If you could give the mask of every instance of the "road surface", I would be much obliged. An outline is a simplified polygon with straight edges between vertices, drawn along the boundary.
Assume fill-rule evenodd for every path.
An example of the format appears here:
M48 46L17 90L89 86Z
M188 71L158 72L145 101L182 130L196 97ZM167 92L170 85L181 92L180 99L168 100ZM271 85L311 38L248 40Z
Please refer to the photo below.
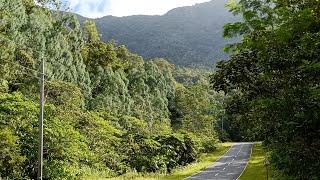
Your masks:
M253 144L254 143L235 143L224 156L223 156L216 162L211 166L204 170L190 177L186 178L186 180L234 180L238 179L246 167L248 161L251 155Z

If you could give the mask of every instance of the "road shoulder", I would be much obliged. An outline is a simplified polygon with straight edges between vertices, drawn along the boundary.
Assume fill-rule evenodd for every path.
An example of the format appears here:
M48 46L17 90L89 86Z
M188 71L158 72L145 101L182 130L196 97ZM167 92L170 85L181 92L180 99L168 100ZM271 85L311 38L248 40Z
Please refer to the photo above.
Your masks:
M239 180L251 180L262 179L266 179L266 169L264 165L265 157L266 153L263 148L262 143L255 143L253 147L252 154L250 159L248 163L246 168L240 177Z
M213 164L204 170L192 176L187 178L188 179L194 179L211 180L218 179L216 180L227 179L237 179L241 175L247 164L250 158L252 149L254 143L247 143L241 142L243 143L235 143L226 154L225 154L217 161L211 163Z
M171 175L166 176L161 180L179 180L184 179L200 172L209 167L212 163L217 161L218 160L232 147L233 143L232 143L226 142L228 143L221 143L221 146L215 151L211 153L203 154L201 156L198 162L193 163L183 168L179 169L178 169L171 174Z

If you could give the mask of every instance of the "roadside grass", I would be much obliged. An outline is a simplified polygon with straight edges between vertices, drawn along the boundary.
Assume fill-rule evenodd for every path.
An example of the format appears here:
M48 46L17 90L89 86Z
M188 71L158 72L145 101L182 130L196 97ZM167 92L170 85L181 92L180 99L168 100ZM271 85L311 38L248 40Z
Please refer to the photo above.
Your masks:
M150 174L130 173L126 174L119 177L111 178L109 179L112 180L181 180L203 170L214 163L216 161L229 150L233 143L221 143L217 150L211 153L205 153L201 155L198 161L188 165L186 167L180 168L175 169L172 173L168 175L154 174Z
M265 150L264 150L261 142L255 144L254 145L251 157L245 170L239 179L240 180L266 180L267 178L266 172L267 173L266 169L264 165L265 157L266 159L266 154ZM273 173L272 168L269 168L269 180L278 180L278 178L273 177Z
M260 180L266 179L266 170L264 166L265 155L265 151L263 150L262 143L256 143L254 145L250 160L249 161L247 166L244 172L239 179L242 180L253 180L262 179Z
M216 161L229 150L233 143L222 143L220 147L215 151L211 153L206 154L202 154L198 162L193 163L183 168L178 169L176 170L170 175L164 177L163 180L180 180L190 176L205 169Z

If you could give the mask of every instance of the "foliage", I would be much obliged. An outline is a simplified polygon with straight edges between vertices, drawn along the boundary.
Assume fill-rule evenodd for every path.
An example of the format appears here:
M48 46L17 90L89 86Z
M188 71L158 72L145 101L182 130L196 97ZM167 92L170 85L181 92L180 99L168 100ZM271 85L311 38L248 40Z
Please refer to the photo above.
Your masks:
M240 134L248 139L263 139L271 151L271 160L278 169L295 179L316 179L320 178L319 169L319 148L320 144L318 136L320 127L318 114L319 104L319 65L319 1L308 0L302 1L267 0L263 1L253 0L242 0L230 7L232 12L244 15L244 21L227 25L225 29L225 36L242 35L242 42L229 47L233 54L229 61L219 63L217 72L212 77L212 84L216 90L221 90L234 95L228 104L226 109L229 120L238 127L236 134Z
M266 179L266 177L267 173L266 168L264 165L266 160L267 160L266 153L265 149L263 149L262 143L255 143L253 147L251 156L249 161L245 170L239 179L248 179L248 180L252 179L254 180L258 178L259 179ZM272 173L270 171L269 178L272 179L274 178L270 178L270 177Z
M0 1L0 7L1 11L0 16L1 20L0 36L1 46L1 66L6 74L1 75L1 79L8 81L8 86L11 87L14 85L19 84L25 81L30 81L33 77L37 75L36 71L29 71L38 66L42 58L46 62L46 74L48 79L64 81L79 85L86 97L90 95L90 80L81 56L80 51L82 47L79 22L73 17L67 14L59 14L55 16L46 9L42 9L31 5L27 1L17 0L11 1Z
M1 149L0 155L1 159L0 163L1 171L0 173L2 178L11 178L20 177L23 171L21 167L23 163L26 159L27 158L19 154L19 147L17 142L18 138L14 136L11 130L7 128L1 130L0 135L0 151Z
M134 172L128 173L118 177L112 178L110 179L115 180L124 180L128 179L139 180L179 180L184 179L200 171L205 169L218 159L220 157L224 154L225 154L232 144L233 143L220 143L216 151L208 153L204 153L200 155L199 159L195 162L191 163L186 166L175 169L169 174L146 173L140 173Z
M24 0L16 0L8 1L0 0L0 158L0 178L13 179L37 179L38 130L39 88L38 82L39 76L38 67L41 61L45 61L45 103L44 136L44 179L86 179L90 177L111 177L134 171L160 173L167 173L180 166L184 166L197 160L200 153L215 150L217 139L211 123L215 122L215 112L218 108L218 97L210 95L215 94L205 86L195 84L191 86L178 84L174 78L174 66L163 59L157 58L147 62L140 56L131 52L123 45L119 46L112 42L102 42L94 23L87 21L82 28L75 16L67 13L60 13L59 1L51 0L38 1ZM182 112L186 121L182 122L181 128L172 128L174 120L172 108L177 108ZM193 97L194 103L187 102L187 96L192 97L197 91L201 93ZM187 95L182 97L178 93L180 89L185 89ZM196 130L191 130L192 123L197 124ZM201 96L210 96L209 101ZM56 8L51 10L45 7ZM206 130L202 134L201 129ZM195 112L190 111L193 107Z
M171 111L171 122L173 127L177 129L183 130L197 134L202 140L202 146L204 149L200 151L210 152L216 148L213 142L214 142L218 135L215 130L220 131L219 126L221 118L224 114L224 110L222 105L225 100L224 93L218 93L210 89L208 78L208 71L203 70L199 69L198 70L184 69L179 69L174 73L175 77L179 77L180 81L186 85L178 84L176 88L176 94L173 105L170 109ZM191 76L193 80L189 81Z
M115 115L130 115L142 119L149 120L150 129L154 123L153 121L157 119L165 121L169 116L168 103L168 98L172 97L174 92L174 80L172 76L172 70L169 66L165 65L166 61L156 60L153 62L144 63L142 58L136 55L131 53L123 46L116 47L112 42L106 43L99 41L90 42L85 47L82 54L83 54L92 82L92 99L89 105L90 109L95 109L99 111L105 111Z
M208 79L209 75L213 72L211 70L202 68L194 68L180 67L176 67L174 73L174 78L175 78L177 82L183 84L187 86L199 84L208 84Z
M196 144L194 139L187 135L181 135L179 134L175 135L157 136L150 138L135 134L128 134L124 139L129 148L125 148L128 159L125 160L128 164L138 172L162 172L164 173L173 171L171 170L178 166L182 166L192 162L197 159L198 153Z
M81 94L81 89L79 89L76 85L69 83L68 83L61 81L51 81L53 82L48 82L47 86L45 87L46 91L46 101L51 104L53 104L57 106L62 106L74 109L75 108L79 108L84 107L84 98L82 92Z

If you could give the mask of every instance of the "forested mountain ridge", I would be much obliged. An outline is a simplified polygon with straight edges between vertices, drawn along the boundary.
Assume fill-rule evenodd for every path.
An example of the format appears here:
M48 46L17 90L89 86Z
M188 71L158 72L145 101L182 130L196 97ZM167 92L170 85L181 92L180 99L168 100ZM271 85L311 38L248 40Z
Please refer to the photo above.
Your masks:
M106 41L113 39L120 44L125 44L129 50L139 54L148 59L158 57L167 59L172 63L176 65L191 66L199 66L212 65L218 60L223 59L227 59L228 55L223 52L223 47L231 41L224 39L222 35L223 27L226 23L233 22L240 19L236 17L225 8L226 0L214 0L209 2L199 4L192 6L176 8L161 16L148 16L142 15L123 17L108 16L100 18L94 20L103 40ZM84 21L86 18L80 17L80 21Z

